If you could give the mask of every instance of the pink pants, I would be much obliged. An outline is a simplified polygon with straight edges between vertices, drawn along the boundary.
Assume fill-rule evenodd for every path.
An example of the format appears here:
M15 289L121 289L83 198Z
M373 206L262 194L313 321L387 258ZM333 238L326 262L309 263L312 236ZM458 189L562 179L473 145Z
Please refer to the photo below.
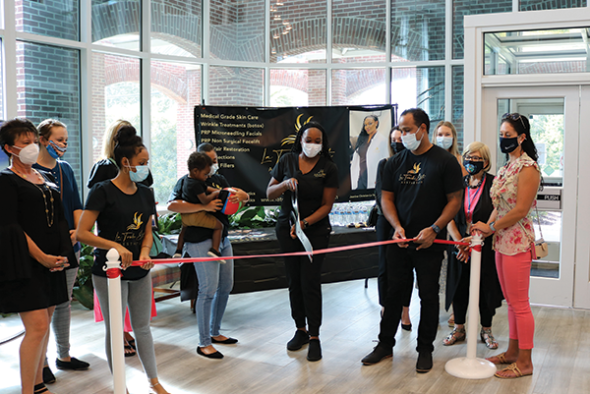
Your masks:
M530 307L529 298L530 274L532 259L531 252L529 251L510 256L504 255L498 252L495 253L497 271L502 290L508 306L509 334L510 339L519 341L519 349L524 349L528 350L533 348L534 327L534 318Z

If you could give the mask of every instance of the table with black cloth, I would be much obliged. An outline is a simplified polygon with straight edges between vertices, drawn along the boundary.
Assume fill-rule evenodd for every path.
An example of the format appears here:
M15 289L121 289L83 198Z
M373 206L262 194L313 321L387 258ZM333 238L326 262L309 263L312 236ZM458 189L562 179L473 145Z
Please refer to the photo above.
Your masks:
M283 288L287 288L283 258L263 258L238 259L234 260L234 286L232 294ZM322 272L322 283L328 283L376 277L378 272L378 247L372 247L344 251L328 254L324 260ZM274 228L230 231L230 238L234 256L281 253ZM372 242L376 242L376 235L373 228L365 229L334 227L330 239L329 247L345 246ZM164 252L173 255L176 249L177 235L164 236L163 244ZM192 295L182 294L182 300L191 299ZM186 265L188 273L192 267Z

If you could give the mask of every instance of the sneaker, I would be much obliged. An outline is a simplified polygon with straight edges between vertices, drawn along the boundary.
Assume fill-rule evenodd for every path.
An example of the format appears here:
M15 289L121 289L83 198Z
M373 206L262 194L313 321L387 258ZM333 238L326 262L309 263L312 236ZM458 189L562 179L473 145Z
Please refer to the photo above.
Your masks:
M482 341L486 344L487 348L492 349L496 349L498 348L498 344L494 337L492 333L491 328L486 329L482 328L480 333L480 337Z
M77 359L73 357L71 357L71 361L62 361L58 359L56 359L56 367L61 370L87 370L90 364L86 362Z
M310 342L308 333L302 330L296 330L296 331L293 338L287 343L287 349L291 351L295 351L301 349L303 345L304 345Z
M419 373L425 373L429 372L432 368L433 366L433 362L432 353L427 351L423 351L419 353L419 354L416 365L416 371Z
M319 339L310 339L309 342L307 360L312 362L319 361L322 357L322 355L320 343Z
M47 384L51 384L56 382L56 379L49 366L45 366L44 365L42 374L43 378L43 383Z
M393 357L393 352L392 348L388 348L383 346L379 343L374 349L371 353L364 357L361 361L363 365L372 365L378 363L384 359Z
M213 248L210 248L207 254L208 256L213 257L222 257L221 253L217 250ZM224 260L218 260L217 262L221 264L225 264L227 262Z

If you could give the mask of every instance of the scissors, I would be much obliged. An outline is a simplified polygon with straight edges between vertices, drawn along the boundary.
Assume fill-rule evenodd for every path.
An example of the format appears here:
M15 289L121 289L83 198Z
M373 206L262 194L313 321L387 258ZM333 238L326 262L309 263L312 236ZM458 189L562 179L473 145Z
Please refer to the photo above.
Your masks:
M292 205L293 209L291 213L291 218L294 222L295 228L295 233L298 238L307 252L313 252L312 246L308 238L301 227L301 222L299 210L298 205L298 200L297 196L298 190L296 186L291 195ZM307 256L310 260L310 262L314 262L311 254Z

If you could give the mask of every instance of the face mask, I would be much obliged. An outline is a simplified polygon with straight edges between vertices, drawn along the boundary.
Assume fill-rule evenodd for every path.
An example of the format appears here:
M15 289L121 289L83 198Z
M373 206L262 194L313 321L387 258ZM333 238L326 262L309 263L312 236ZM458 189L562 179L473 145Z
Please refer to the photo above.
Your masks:
M218 163L215 163L211 165L210 172L209 171L208 176L212 176L213 175L218 171L219 167Z
M399 142L393 142L395 143L391 143L391 147L393 151L395 154L399 153L405 149L403 143Z
M20 159L21 163L27 165L31 165L36 163L39 153L39 147L36 143L32 143L22 148L21 147L13 146L12 147L20 150L20 154L16 155Z
M303 151L307 157L312 158L316 156L320 153L322 149L322 145L321 144L317 144L309 143L302 142L302 147Z
M141 165L139 166L125 166L130 169L129 173L131 181L138 183L143 181L148 177L149 173L149 167L146 165ZM135 168L136 172L131 171L131 168Z
M63 148L58 145L54 142L50 140L47 149L48 152L52 158L57 159L65 154L67 148Z
M480 172L484 167L484 162L482 161L478 161L464 160L463 165L466 170L470 175L474 175Z
M502 153L510 153L516 149L519 145L518 141L518 137L508 138L506 138L500 137L500 146Z
M405 148L412 151L417 149L420 145L421 141L423 137L419 140L416 139L416 136L417 132L415 133L409 133L405 135L402 135L402 142Z
M441 146L442 148L446 150L450 148L452 145L453 141L453 137L443 136L442 137L438 136L437 139L437 145Z

